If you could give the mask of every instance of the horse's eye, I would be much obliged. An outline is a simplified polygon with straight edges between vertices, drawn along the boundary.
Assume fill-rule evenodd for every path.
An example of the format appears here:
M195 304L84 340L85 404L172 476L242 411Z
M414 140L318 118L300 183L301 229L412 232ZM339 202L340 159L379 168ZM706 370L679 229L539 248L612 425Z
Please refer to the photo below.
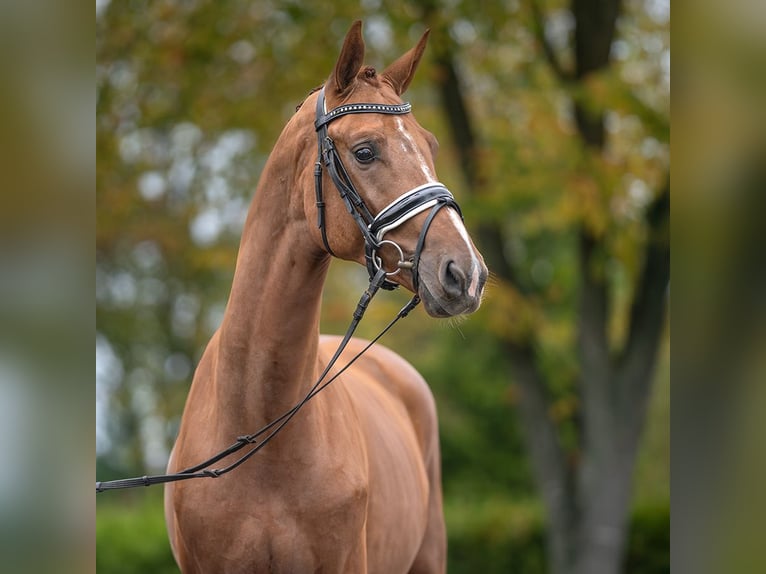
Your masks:
M358 149L353 152L357 161L361 163L370 163L375 159L375 155L373 150L369 147L363 147Z

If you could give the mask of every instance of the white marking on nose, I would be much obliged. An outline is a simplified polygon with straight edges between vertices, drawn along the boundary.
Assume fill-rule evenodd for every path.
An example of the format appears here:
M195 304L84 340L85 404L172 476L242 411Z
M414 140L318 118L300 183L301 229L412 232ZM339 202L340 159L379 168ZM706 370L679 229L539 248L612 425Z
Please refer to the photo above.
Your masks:
M480 264L476 255L475 249L473 247L466 229L462 220L454 209L447 208L446 211L456 229L463 240L467 249L471 255L471 277L467 294L471 297L476 297L478 289L480 270Z
M396 117L395 119L398 130L411 146L409 148L402 142L401 146L404 153L414 153L420 165L422 171L426 178L426 182L436 182L436 180L420 150L411 134L405 128L402 118Z

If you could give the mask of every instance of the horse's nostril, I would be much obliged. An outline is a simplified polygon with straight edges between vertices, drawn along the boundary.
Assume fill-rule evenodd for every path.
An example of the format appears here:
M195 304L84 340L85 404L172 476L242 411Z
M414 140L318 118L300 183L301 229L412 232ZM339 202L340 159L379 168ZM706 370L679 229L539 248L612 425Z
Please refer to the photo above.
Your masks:
M454 261L450 261L442 267L442 284L445 292L452 296L461 296L464 294L466 287L466 275Z

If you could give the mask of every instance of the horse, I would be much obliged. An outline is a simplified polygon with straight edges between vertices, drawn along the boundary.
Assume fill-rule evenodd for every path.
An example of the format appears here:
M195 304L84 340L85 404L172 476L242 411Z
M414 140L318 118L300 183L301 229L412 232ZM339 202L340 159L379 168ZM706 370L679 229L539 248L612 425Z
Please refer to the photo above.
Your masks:
M310 93L285 126L263 170L244 225L230 296L220 327L211 338L196 369L168 466L170 474L203 459L246 429L260 428L299 403L340 344L340 337L319 335L322 288L332 256L366 265L372 275L385 274L384 288L400 286L416 294L432 317L450 317L473 312L479 307L488 270L465 228L457 203L435 176L436 137L420 126L401 97L409 85L427 44L427 30L415 46L379 73L365 64L361 21L349 29L332 73L322 87ZM386 347L375 345L311 402L251 462L216 480L172 483L165 486L165 517L173 556L183 573L220 572L368 573L443 572L446 567L446 533L442 504L440 456L435 402L426 382L410 364ZM352 337L342 357L360 352L368 343Z

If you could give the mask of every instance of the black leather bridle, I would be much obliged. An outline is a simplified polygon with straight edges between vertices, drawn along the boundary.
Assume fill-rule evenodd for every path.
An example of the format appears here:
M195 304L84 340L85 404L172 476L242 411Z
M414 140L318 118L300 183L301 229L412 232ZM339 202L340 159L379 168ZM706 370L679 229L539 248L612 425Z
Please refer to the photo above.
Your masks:
M409 103L395 105L364 103L342 105L328 112L324 111L325 100L323 87L317 101L315 128L317 132L319 153L315 169L315 183L318 223L325 248L334 256L327 239L322 186L322 164L326 167L347 208L359 227L365 240L365 256L371 284L362 295L353 314L353 318L339 346L308 393L294 406L279 417L252 434L239 436L231 445L199 464L173 473L96 482L96 492L153 485L199 478L218 478L236 469L267 445L311 399L337 379L360 357L401 319L418 305L418 265L428 230L435 216L442 207L453 207L462 216L460 209L449 190L440 183L427 183L416 187L405 193L373 216L353 184L327 132L327 125L336 118L349 114L363 113L408 114L411 108ZM388 325L360 351L334 374L330 373L354 333L370 302L380 288L391 290L399 285L385 279L396 274L402 269L411 269L415 294ZM398 227L416 215L429 209L431 210L423 224L413 256L405 262L402 250L395 242L384 239L386 233ZM386 243L398 250L399 258L396 271L386 271L377 252ZM249 447L248 451L224 467L212 468L215 464Z
M418 266L428 229L436 214L442 207L452 207L462 216L461 210L449 190L442 183L430 182L416 187L405 193L387 206L374 216L355 187L345 168L332 139L328 134L328 124L339 117L350 114L371 113L393 115L403 115L411 112L410 103L392 105L376 103L355 103L340 105L327 113L324 86L317 97L315 126L318 143L318 155L314 171L318 223L325 248L330 254L335 255L328 242L324 200L322 188L322 165L326 168L348 210L359 228L365 241L365 261L371 281L383 262L376 252L386 243L398 251L399 259L396 270L386 272L387 277L395 275L403 268L411 270L414 290L417 295L419 284ZM418 214L431 208L431 210L421 230L414 254L406 261L402 250L395 242L384 239L385 234L401 225ZM399 285L386 279L380 287L391 290Z

